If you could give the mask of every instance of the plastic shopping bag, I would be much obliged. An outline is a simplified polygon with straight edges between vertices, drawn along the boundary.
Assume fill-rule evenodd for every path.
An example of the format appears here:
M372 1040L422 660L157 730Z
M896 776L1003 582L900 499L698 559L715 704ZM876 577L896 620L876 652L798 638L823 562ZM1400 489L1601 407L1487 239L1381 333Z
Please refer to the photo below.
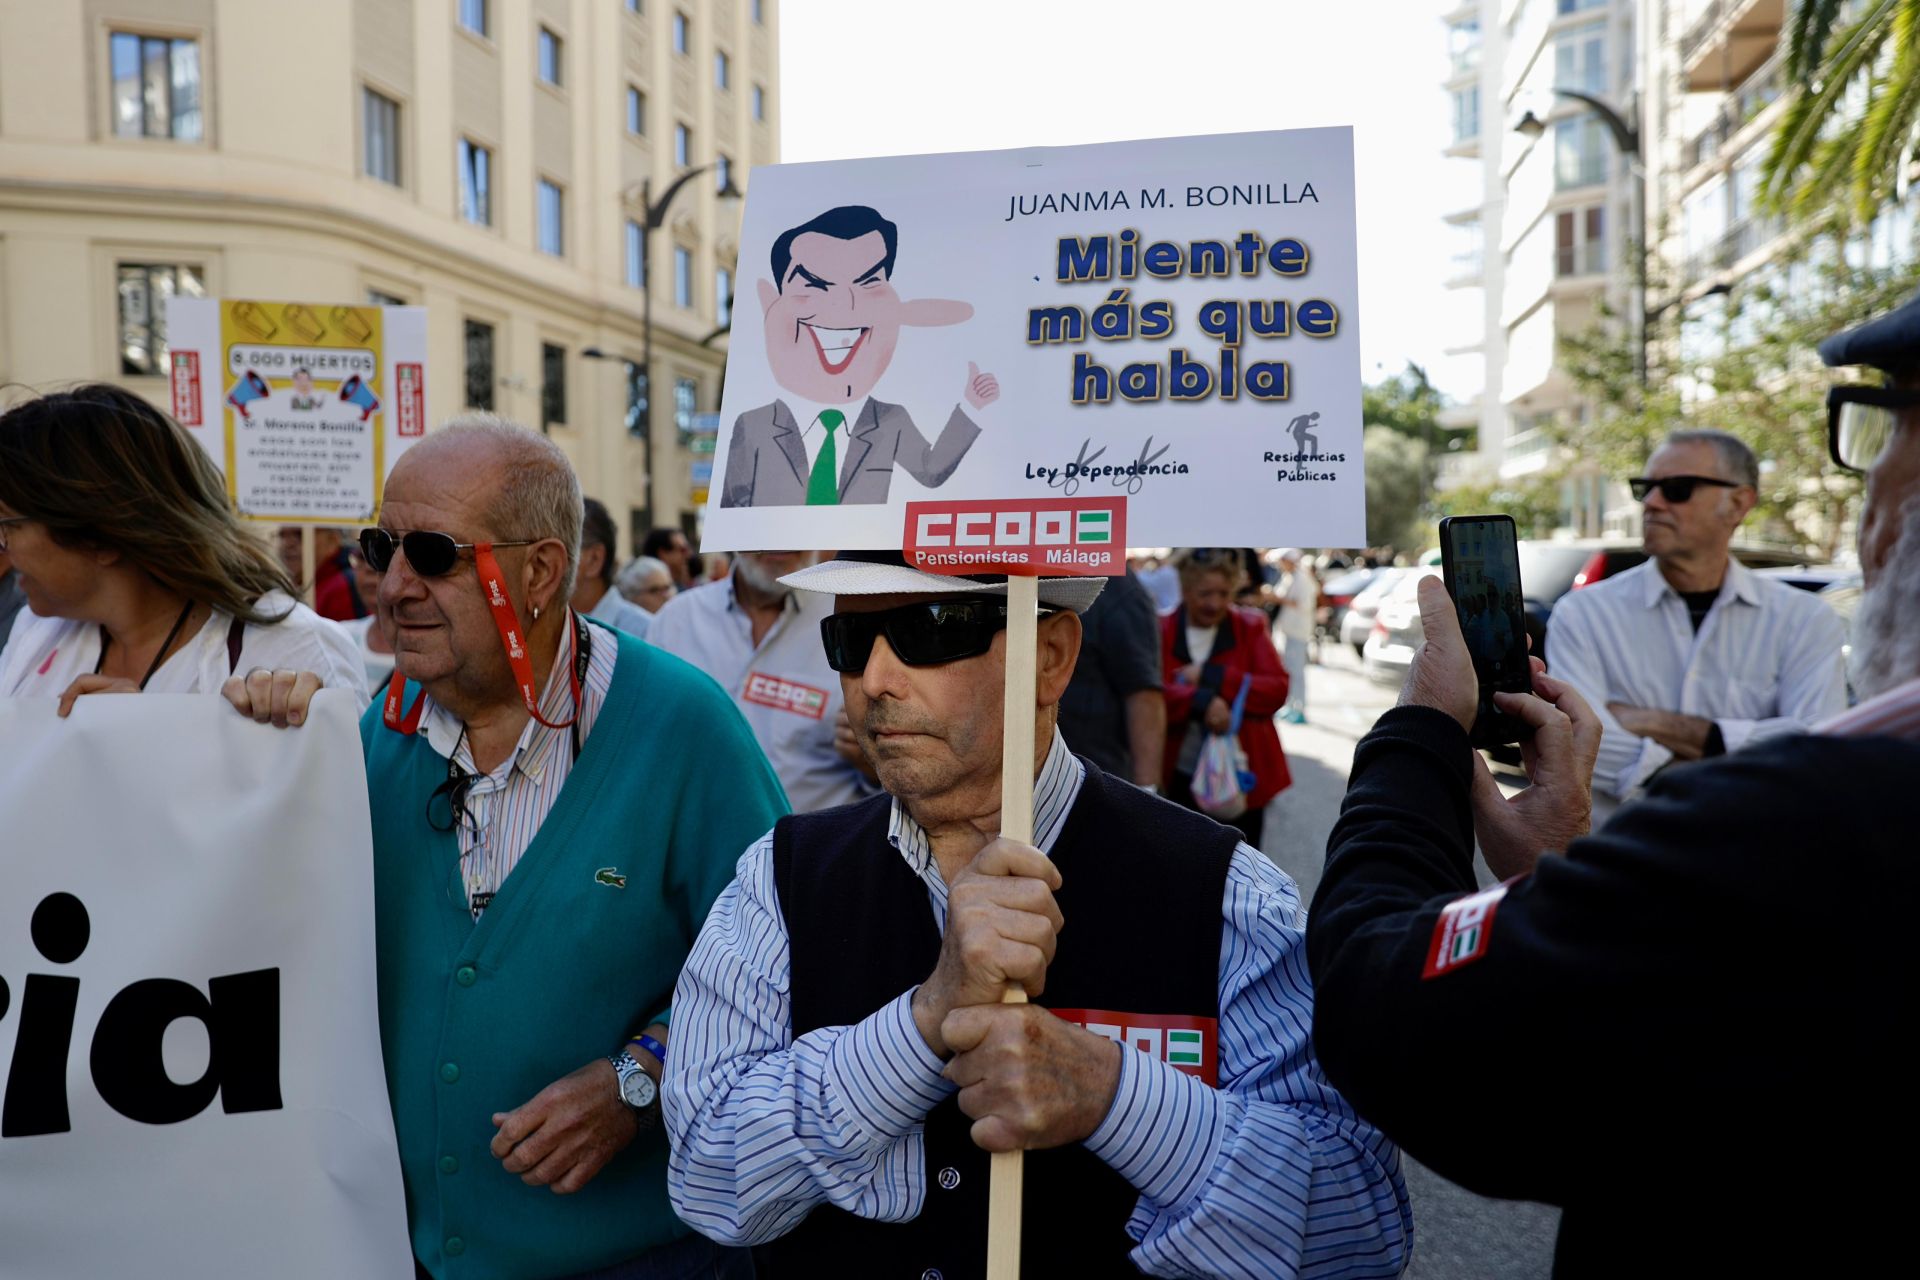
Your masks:
M1195 803L1201 811L1218 820L1230 822L1245 813L1248 807L1247 798L1255 781L1238 738L1251 679L1244 679L1233 703L1229 730L1223 734L1208 734L1197 759L1191 787Z

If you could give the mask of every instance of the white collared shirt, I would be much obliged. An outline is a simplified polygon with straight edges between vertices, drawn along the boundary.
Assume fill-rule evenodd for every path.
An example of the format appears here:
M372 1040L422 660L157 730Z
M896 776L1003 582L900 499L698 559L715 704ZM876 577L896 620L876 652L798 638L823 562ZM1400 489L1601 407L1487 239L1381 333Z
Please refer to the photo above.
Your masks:
M819 417L826 409L814 409L811 418L802 419L798 411L795 419L804 423L801 429L801 440L807 458L807 478L811 475L829 433ZM864 401L862 405L831 406L845 415L845 422L834 432L840 485L844 488L849 469L849 441L852 431L864 406ZM801 412L805 411L810 406L801 406Z
M1715 721L1728 752L1780 733L1801 732L1845 709L1844 626L1832 609L1813 594L1762 578L1731 560L1721 590L1696 634L1686 604L1651 559L1633 569L1562 597L1551 614L1547 655L1551 675L1571 683L1598 713L1604 727L1594 783L1610 794L1624 798L1674 757L1664 746L1625 731L1606 708L1609 702L1686 713Z
M458 835L462 887L476 919L517 865L557 801L574 764L571 727L551 728L531 716L513 750L493 771L475 778L467 790ZM580 742L585 742L610 690L617 656L618 641L612 633L589 625L589 662L578 713ZM420 732L435 753L454 762L469 774L476 772L472 752L461 719L420 692L425 702ZM560 645L540 696L540 715L563 727L576 713L568 667L575 654L570 633Z
M864 799L879 790L839 756L834 746L835 726L844 704L839 677L827 664L819 622L833 610L830 596L798 591L788 596L779 617L756 646L752 638L752 618L736 601L732 576L694 588L671 598L654 617L648 641L705 672L732 696L781 783L793 812L803 813Z
M646 639L651 626L652 616L643 609L629 601L612 587L608 587L601 597L586 613L587 617L607 623L611 627L628 633L640 639Z

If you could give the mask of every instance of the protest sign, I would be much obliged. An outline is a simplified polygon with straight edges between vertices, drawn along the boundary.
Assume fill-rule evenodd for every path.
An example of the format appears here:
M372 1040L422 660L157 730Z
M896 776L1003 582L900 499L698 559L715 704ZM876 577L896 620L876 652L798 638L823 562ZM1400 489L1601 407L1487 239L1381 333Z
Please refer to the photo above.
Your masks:
M424 308L175 297L169 301L170 385L173 415L199 439L226 475L229 493L242 516L287 523L352 524L373 519L386 473L406 447L425 433L426 318Z
M351 697L322 691L303 729L279 732L240 717L220 698L159 695L83 698L63 721L52 699L0 699L0 809L7 826L0 866L0 1273L43 1280L128 1275L411 1278L413 1270L376 1013L371 845L362 752Z
M1134 539L1164 545L1356 545L1365 539L1351 130L1318 129L1051 148L772 166L756 170L742 228L741 272L754 300L735 309L705 548L901 547L909 502L1033 501L1104 498L1123 508Z

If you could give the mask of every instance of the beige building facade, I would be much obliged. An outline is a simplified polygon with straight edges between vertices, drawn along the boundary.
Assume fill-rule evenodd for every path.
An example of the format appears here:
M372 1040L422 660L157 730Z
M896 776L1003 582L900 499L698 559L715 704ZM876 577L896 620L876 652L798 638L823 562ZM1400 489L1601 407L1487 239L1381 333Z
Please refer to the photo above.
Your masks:
M165 299L174 294L425 306L429 322L428 421L440 421L467 407L489 408L551 435L573 458L587 492L605 502L626 537L655 523L694 528L696 416L718 410L737 251L738 200L752 168L778 157L777 0L65 0L0 5L0 382L42 388L111 379L167 405ZM651 292L652 369L643 370Z

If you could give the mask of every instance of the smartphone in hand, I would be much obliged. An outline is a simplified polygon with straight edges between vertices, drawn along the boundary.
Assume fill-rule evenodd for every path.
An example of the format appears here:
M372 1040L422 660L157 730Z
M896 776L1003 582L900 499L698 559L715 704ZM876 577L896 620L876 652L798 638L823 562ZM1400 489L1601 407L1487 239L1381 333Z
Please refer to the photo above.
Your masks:
M1527 725L1498 711L1491 700L1494 692L1526 693L1532 689L1515 523L1508 515L1446 517L1438 525L1444 583L1457 611L1479 684L1479 711L1469 739L1476 748L1517 742L1529 732Z

